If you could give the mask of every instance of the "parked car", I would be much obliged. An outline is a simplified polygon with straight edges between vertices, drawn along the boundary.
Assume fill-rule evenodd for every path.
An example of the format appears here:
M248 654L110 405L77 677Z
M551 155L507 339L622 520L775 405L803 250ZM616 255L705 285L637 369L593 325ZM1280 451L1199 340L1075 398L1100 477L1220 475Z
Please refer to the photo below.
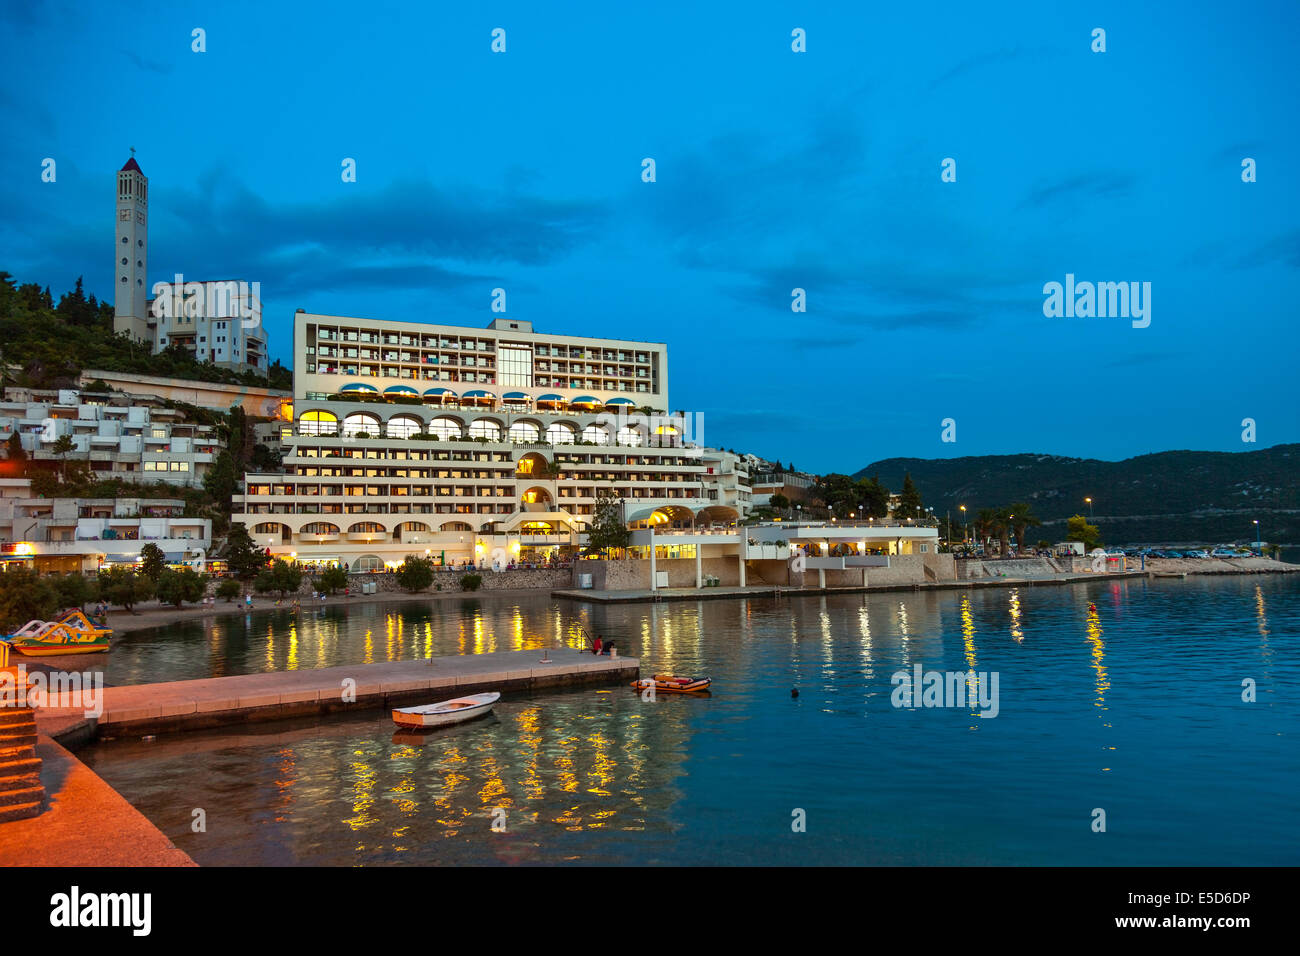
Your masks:
M1186 558L1203 559L1208 559L1210 556L1208 552L1198 549L1186 551L1184 555Z
M1216 548L1211 552L1211 556L1217 558L1235 558L1239 556L1237 552L1226 548Z

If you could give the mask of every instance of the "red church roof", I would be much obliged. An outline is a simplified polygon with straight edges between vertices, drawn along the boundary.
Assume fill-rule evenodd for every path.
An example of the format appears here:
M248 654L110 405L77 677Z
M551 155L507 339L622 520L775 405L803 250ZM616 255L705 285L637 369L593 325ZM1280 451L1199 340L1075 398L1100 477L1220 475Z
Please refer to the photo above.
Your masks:
M135 160L133 155L120 170L125 171L132 170L138 172L143 176L143 172Z

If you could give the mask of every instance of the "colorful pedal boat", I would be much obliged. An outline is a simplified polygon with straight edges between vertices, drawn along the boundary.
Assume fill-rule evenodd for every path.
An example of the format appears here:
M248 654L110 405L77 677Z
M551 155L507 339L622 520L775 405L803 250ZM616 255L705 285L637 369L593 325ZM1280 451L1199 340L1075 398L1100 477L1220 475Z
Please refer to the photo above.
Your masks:
M88 619L82 611L74 609L55 621L32 620L12 634L0 638L7 643L13 651L26 656L57 656L108 652L110 648L111 628L97 626Z
M642 691L652 685L658 691L677 693L691 693L709 690L711 683L711 678L695 677L679 677L671 675L656 675L649 679L639 679L631 682L631 686Z

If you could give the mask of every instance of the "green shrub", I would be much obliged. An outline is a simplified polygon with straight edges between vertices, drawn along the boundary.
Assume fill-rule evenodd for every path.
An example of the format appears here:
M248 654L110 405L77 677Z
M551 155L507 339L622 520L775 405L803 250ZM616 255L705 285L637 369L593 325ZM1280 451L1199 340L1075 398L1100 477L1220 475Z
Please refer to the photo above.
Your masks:
M472 573L463 575L459 580L463 591L476 591L480 586L482 582L482 575Z

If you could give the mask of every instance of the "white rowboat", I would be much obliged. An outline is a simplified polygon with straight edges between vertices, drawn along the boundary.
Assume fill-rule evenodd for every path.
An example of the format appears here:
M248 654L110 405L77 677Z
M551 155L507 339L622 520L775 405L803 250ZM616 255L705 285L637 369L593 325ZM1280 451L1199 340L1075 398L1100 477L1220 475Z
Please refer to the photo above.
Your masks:
M465 721L488 714L499 697L499 693L493 692L482 694L472 695L432 704L392 710L392 718L396 724L403 727L425 728L447 725Z

